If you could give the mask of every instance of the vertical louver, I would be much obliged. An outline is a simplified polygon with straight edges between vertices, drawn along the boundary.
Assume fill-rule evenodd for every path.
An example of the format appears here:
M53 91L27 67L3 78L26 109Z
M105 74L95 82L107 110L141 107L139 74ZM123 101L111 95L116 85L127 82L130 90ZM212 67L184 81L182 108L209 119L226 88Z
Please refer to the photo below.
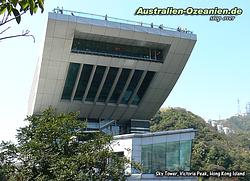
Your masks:
M155 72L149 71L126 69L128 68L119 69L114 67L98 66L94 69L93 65L86 64L82 65L78 63L70 63L66 79L62 96L62 100L76 100L81 101L110 103L123 104L129 104L138 105L142 99L149 86L150 83L154 76Z

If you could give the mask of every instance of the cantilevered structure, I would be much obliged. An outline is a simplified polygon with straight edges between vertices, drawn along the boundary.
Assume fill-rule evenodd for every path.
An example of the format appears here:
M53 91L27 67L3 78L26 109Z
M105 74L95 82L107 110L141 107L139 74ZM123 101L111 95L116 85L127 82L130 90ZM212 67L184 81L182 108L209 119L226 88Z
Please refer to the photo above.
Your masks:
M54 107L60 112L80 111L80 118L88 119L88 130L103 130L114 134L135 133L150 131L148 122L161 106L173 88L181 73L189 57L196 42L196 35L191 32L174 29L168 29L162 26L156 27L154 25L136 24L130 21L123 23L118 19L113 19L106 16L96 19L78 16L76 12L61 11L49 13L45 38L42 55L39 58L37 69L35 73L32 89L29 101L29 114L38 113L50 106Z
M97 16L97 18L86 18L89 14L62 10L58 9L52 13L49 13L43 50L39 59L33 82L29 102L29 114L38 114L50 106L56 108L58 112L80 111L80 119L87 119L87 130L102 131L114 135L114 151L142 164L143 170L140 174L130 166L126 170L130 176L127 180L181 180L192 181L197 179L192 177L185 178L181 177L160 178L153 173L158 170L174 170L179 169L190 170L191 146L195 130L191 129L149 133L149 121L158 110L170 93L186 64L196 42L196 35L189 31L183 31L179 29L170 29L162 26L132 22L106 16ZM77 16L82 14L86 17Z

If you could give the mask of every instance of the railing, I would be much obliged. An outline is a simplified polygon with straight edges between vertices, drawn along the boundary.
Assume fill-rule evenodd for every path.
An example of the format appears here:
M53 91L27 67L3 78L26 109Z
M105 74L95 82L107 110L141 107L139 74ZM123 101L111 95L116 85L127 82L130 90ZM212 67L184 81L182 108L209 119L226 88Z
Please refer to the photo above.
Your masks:
M152 23L147 23L130 20L123 19L109 16L107 15L101 15L90 13L75 11L70 10L66 10L62 8L56 7L58 8L54 8L53 11L54 13L65 14L75 16L80 16L84 15L84 17L88 17L92 18L95 17L99 19L109 20L120 23L126 23L134 25L138 25L146 27L156 28L163 29L167 30L176 31L193 34L193 32L188 30L185 28L177 27L179 28L173 28L162 25L164 24L158 25L156 25Z
M152 62L163 63L163 61L162 60L158 60L149 58L137 57L122 55L117 54L105 53L92 51L80 50L72 49L71 52L74 53L85 54L89 54L103 56L113 57L120 58L130 59L137 60L148 61Z

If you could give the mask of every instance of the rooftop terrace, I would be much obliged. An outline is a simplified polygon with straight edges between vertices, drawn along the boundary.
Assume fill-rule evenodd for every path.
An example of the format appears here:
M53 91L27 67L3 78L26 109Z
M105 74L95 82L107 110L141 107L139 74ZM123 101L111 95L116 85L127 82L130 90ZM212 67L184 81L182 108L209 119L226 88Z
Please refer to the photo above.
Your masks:
M138 25L144 27L156 28L158 29L165 30L176 31L185 33L189 34L193 34L193 31L188 30L185 28L179 27L175 28L164 26L163 24L159 25L154 24L153 22L151 23L140 22L131 20L124 19L108 16L107 14L105 15L101 15L90 13L76 11L68 10L61 8L61 9L57 7L53 9L53 13L65 14L66 15L77 16L87 18L92 18L101 20L105 20L119 23L123 23L133 25Z

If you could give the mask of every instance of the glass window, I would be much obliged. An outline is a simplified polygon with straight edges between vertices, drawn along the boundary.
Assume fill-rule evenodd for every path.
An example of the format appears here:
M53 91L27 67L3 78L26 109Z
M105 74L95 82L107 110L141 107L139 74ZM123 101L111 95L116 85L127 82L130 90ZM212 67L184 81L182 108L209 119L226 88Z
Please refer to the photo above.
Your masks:
M155 51L157 50L154 49L149 50L151 51L151 59L156 59L156 52Z
M98 90L100 84L102 80L104 72L105 72L105 68L107 67L103 66L97 66L93 79L91 83L91 85L87 95L86 101L94 101L96 94Z
M143 171L141 172L146 173L152 173L152 144L148 145L142 145L142 151L141 156L142 160L141 158L142 161L141 162L143 169Z
M119 44L117 43L103 42L91 40L82 39L74 38L71 51L75 53L82 53L99 55L106 56L114 56L120 58L124 58L140 60L153 61L162 62L163 60L163 50L154 48L138 46L128 45Z
M80 66L80 64L78 63L70 63L68 70L68 71L64 87L62 97L61 99L70 100L71 98L71 97L75 83L77 76Z
M162 143L146 145L142 145L141 161L143 169L143 173L155 173L156 170L163 171L167 170L172 171L180 170L189 171L190 169L191 147L192 140L189 140L185 141L181 141Z
M149 88L150 83L154 76L155 72L149 71L148 71L138 91L132 102L132 104L137 105L139 104L144 95L147 90L148 86Z
M156 60L163 60L163 54L162 50L158 49L156 49Z
M190 170L191 152L192 141L190 140L186 140L188 141L180 141L180 167L181 169L186 171Z
M99 96L98 99L99 102L105 102L112 87L114 81L116 77L118 70L118 68L110 67L109 72L108 71L107 77L104 83L103 87Z
M179 170L180 164L180 145L179 141L177 142L167 142L167 146L166 159L166 166L167 170L171 170L171 171L175 170Z
M128 78L129 74L131 70L129 69L122 69L122 71L119 78L115 88L111 97L109 101L109 102L114 103L116 103L118 101L119 97L122 92Z
M133 94L136 87L137 86L140 79L142 75L143 71L141 70L135 70L135 71L130 82L126 91L124 94L124 95L121 102L123 104L127 104L129 100Z
M74 98L74 100L82 100L83 98L83 96L89 80L89 78L91 74L93 66L91 65L85 64L83 67L79 81L76 92Z
M165 171L166 167L165 163L166 157L165 159L166 155L166 151L165 146L167 144L163 143L159 143L161 144L153 144L152 151L152 172L155 173L157 171Z

